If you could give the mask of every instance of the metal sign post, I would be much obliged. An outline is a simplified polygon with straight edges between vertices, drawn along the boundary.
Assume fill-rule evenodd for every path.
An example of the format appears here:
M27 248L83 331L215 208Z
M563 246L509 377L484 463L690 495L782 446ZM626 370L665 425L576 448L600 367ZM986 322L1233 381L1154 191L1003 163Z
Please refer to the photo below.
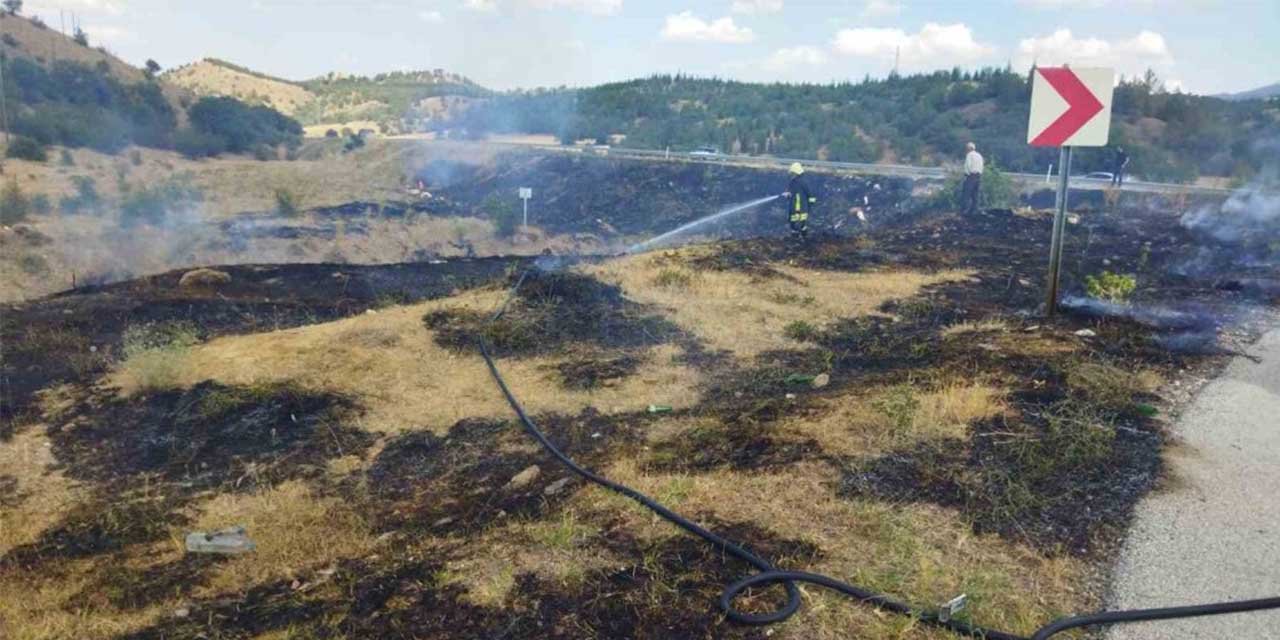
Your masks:
M1046 306L1047 315L1052 316L1056 313L1059 296L1059 288L1069 186L1069 182L1072 154L1072 147L1066 146L1060 148L1058 190L1056 198L1056 208L1053 222L1051 243Z
M1049 269L1047 283L1046 314L1052 316L1056 313L1059 300L1062 258L1068 200L1072 153L1073 146L1106 146L1108 141L1114 77L1112 69L1073 69L1065 67L1038 67L1033 77L1027 144L1034 146L1055 146L1060 148L1058 189L1052 231Z
M519 196L523 204L523 225L527 230L528 224L528 203L532 196L532 189L523 187L519 189Z

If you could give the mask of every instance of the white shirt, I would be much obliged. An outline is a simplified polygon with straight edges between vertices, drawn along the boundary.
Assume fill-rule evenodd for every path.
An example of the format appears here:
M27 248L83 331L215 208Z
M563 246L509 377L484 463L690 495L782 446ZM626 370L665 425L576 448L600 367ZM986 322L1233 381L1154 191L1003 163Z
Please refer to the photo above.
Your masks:
M965 174L982 174L984 171L984 161L982 156L975 150L968 152L965 158L964 165L964 170Z

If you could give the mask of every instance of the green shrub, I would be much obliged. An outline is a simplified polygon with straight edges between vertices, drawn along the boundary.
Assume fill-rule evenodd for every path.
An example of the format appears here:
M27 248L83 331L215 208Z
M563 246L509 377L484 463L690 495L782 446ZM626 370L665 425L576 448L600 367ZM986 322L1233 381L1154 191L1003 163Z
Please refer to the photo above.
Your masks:
M16 136L11 140L6 151L6 157L31 161L36 162L45 162L47 159L47 153L45 147L38 140L23 136Z
M37 194L31 198L31 211L38 215L48 215L52 210L52 206L50 198L45 194Z
M886 415L892 424L895 434L905 434L910 432L915 422L916 415L921 407L921 403L912 387L906 384L900 384L890 388L878 399L874 402L874 406Z
M286 188L276 188L274 195L276 206L276 212L278 215L290 217L297 215L300 209L300 199L294 192Z
M152 187L133 190L125 196L121 204L121 219L127 225L142 223L157 225L162 223L170 211L186 207L203 199L203 194L200 189L192 184L190 175L184 174L169 179L162 183Z
M677 269L666 268L661 270L654 278L653 284L659 287L684 289L689 288L692 284L693 279L691 274L685 271Z
M979 203L981 208L1009 208L1017 201L1017 190L1011 178L996 166L995 161L988 161L985 165L980 187ZM958 171L948 172L944 187L932 197L931 203L934 207L946 209L959 209L962 204L961 200L964 175Z
M1116 274L1109 271L1104 271L1096 276L1087 276L1085 280L1086 291L1090 297L1117 303L1125 303L1136 289L1136 276Z
M199 159L218 156L227 150L227 143L223 138L217 135L192 129L184 129L177 132L174 137L175 149L186 157L193 159Z
M122 344L123 360L118 367L142 390L166 389L176 386L190 349L198 342L197 332L190 325L182 324L131 326L124 333Z
M91 176L73 176L71 179L76 188L76 194L72 196L64 196L59 203L60 211L65 214L73 214L95 212L100 208L101 199L96 189L96 182Z
M131 163L135 166L141 166L143 163L143 159L142 155L140 151L135 149L130 152L129 156Z
M23 192L16 179L10 179L0 194L0 224L12 225L26 220L31 210L31 202Z
M482 206L493 222L496 235L502 238L509 238L514 236L521 222L522 215L513 198L503 198L494 193L484 200Z
M19 260L19 266L24 273L34 276L44 275L48 273L50 268L48 262L43 256L33 253L29 253L23 255Z
M73 157L69 150L63 148L60 152L60 164L67 167L74 166L75 162Z
M802 342L807 342L816 340L819 334L817 327L807 321L797 320L786 325L783 330L784 335L790 339Z

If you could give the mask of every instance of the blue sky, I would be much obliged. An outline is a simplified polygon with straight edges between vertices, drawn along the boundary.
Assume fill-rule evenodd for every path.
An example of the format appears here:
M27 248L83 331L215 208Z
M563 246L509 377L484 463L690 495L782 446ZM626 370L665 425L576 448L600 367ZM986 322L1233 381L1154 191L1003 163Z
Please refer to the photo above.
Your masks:
M399 69L444 68L496 88L593 84L673 71L750 80L821 81L885 75L898 58L902 72L939 68L1072 63L1078 66L1112 66L1129 75L1151 67L1172 86L1198 93L1238 91L1280 81L1280 0L970 0L966 2L915 0L851 0L844 2L788 0L375 0L240 0L198 1L128 0L28 0L26 11L57 28L61 12L75 13L92 40L136 64L152 57L167 68L212 55L286 78L304 79L332 71L367 74Z

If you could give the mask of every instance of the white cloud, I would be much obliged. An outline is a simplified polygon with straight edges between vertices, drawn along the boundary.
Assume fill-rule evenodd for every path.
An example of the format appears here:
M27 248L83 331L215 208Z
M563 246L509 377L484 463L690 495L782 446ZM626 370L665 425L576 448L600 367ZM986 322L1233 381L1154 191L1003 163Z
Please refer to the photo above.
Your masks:
M778 49L770 57L764 61L763 66L766 70L775 72L788 71L793 71L798 67L811 66L820 66L828 62L828 55L821 49L816 47L803 45L794 47Z
M1171 68L1174 63L1174 58L1163 35L1145 29L1131 38L1112 41L1094 37L1081 38L1074 35L1070 29L1063 28L1044 36L1027 38L1020 41L1015 62L1020 68L1028 68L1033 64L1048 66L1065 64L1110 67L1125 75L1139 75L1149 68Z
M434 24L443 22L443 16L440 11L430 10L423 10L418 12L418 16L422 21Z
M891 16L897 15L902 11L903 7L902 3L897 0L866 0L860 15L864 18L871 18Z
M731 12L745 15L770 14L782 11L784 2L781 0L734 0L731 6Z
M63 9L68 13L98 13L114 15L120 15L123 10L123 2L119 0L51 0L39 2L27 2L25 13L32 15L43 13L54 14Z
M1132 7L1151 7L1158 4L1161 0L1017 0L1018 4L1029 7L1054 10L1065 9L1077 10L1084 9L1095 9L1110 5L1126 5Z
M696 16L690 10L678 14L668 15L660 35L664 40L680 42L710 42L740 44L754 41L756 34L749 28L737 26L731 17L724 17L708 22Z
M956 64L974 62L995 53L994 47L977 41L969 27L961 23L946 25L927 22L918 33L910 34L895 28L857 28L843 29L836 34L833 47L836 52L849 56L892 60L899 55L903 67L951 66Z
M576 10L598 15L613 15L622 10L623 0L524 0L525 4L534 8L544 10L562 8Z
M497 13L505 6L517 5L541 10L568 9L598 15L614 15L621 11L624 1L620 0L463 0L462 5L465 9L486 13Z

